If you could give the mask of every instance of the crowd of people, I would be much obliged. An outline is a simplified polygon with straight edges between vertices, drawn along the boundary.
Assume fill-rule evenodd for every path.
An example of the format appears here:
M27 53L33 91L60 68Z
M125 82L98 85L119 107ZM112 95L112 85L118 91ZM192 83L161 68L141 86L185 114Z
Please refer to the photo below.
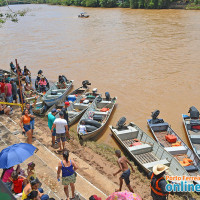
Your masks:
M57 180L60 181L60 175L62 171L62 184L64 187L64 191L68 200L69 200L69 186L71 187L72 195L71 199L75 199L75 193L76 171L78 167L74 160L69 158L69 152L65 147L66 141L70 141L70 129L67 108L71 105L67 100L62 109L53 109L48 115L48 125L52 138L52 147L56 148L58 147L57 153L62 154L64 159L58 163L57 176ZM0 80L0 98L4 101L10 103L16 102L25 103L25 109L23 111L20 121L20 125L23 134L27 136L27 143L32 144L35 119L33 108L36 104L37 98L31 84L31 74L25 65L24 70L18 69L22 80L26 81L23 89L22 84L17 86L16 82L6 74L4 74L4 78ZM49 196L44 194L42 189L40 187L41 184L35 171L35 163L32 162L28 164L27 173L26 173L18 166L14 171L14 166L8 169L4 169L1 178L7 187L16 194L22 193L22 200L40 199L43 200L49 199L53 200L53 198L49 198ZM163 177L167 168L165 165L155 165L153 170L149 175L151 182L151 195L154 200L164 200L167 198L168 194L165 189L167 183ZM121 151L117 150L115 153L118 159L119 170L112 175L115 176L119 173L121 173L119 180L119 189L115 190L117 192L122 190L123 180L132 194L133 193L133 189L130 184L130 176L131 172L130 167L134 173L133 167L126 157L121 156ZM46 92L48 87L49 87L47 79L43 75L42 70L39 70L35 83L35 88L41 92ZM8 115L12 113L12 106L7 106L4 104L0 104L0 114L6 114ZM66 86L67 79L64 80L65 77L59 76L58 87L64 89ZM29 97L35 94L35 102L31 105L27 101L26 104L24 96ZM78 131L82 134L87 134L87 131L84 122L82 122ZM10 66L13 72L17 72L16 68L11 61ZM95 196L90 198L95 200ZM22 94L19 93L21 88Z

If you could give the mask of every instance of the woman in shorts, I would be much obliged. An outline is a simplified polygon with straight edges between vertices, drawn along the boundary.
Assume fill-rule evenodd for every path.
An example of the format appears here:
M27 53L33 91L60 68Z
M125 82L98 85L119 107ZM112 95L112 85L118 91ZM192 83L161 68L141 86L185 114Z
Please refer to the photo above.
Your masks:
M60 173L62 169L62 185L64 185L64 191L67 197L67 200L69 200L69 194L68 185L70 185L72 193L72 199L75 199L75 187L74 183L76 182L76 175L75 171L79 168L78 167L74 161L74 160L69 159L69 151L67 150L63 152L63 160L59 162L58 166L57 177L58 181L60 177Z
M22 115L20 123L20 125L22 129L23 133L26 133L28 138L27 139L27 143L32 144L32 135L30 123L31 118L35 117L34 116L30 114L29 115L29 111L30 110L26 109L24 115Z

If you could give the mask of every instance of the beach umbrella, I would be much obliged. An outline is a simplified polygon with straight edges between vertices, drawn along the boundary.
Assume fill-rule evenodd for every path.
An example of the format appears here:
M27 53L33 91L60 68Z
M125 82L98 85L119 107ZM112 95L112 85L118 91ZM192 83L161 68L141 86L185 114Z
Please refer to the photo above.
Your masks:
M19 143L17 144L16 144L9 146L1 151L0 154L0 168L9 168L13 166L21 163L27 159L34 154L34 153L36 149L33 145L25 143Z
M120 192L115 192L109 196L106 200L120 200L118 199L123 200L142 200L142 199L138 194L129 192L127 191L124 191Z

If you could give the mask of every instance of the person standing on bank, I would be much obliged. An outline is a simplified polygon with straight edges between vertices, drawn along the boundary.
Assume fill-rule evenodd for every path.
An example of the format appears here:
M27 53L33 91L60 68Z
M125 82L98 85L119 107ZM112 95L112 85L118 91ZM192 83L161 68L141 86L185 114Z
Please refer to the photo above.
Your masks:
M64 106L61 110L64 114L64 119L67 121L68 125L68 131L69 129L69 125L68 112L67 108L71 105L70 104L68 101L66 101Z
M66 120L64 118L64 114L61 110L59 113L59 118L55 119L55 120L51 129L52 134L55 127L56 129L56 139L59 145L59 148L58 153L62 152L64 150L66 138L66 134L69 137L68 125ZM62 148L61 145L61 141L62 143Z
M55 116L57 112L58 111L54 108L55 109L52 109L51 113L48 114L48 126L51 131L54 122L56 118ZM52 147L56 146L55 145L56 130L54 127L52 134Z
M30 121L31 131L32 137L33 135L33 133L35 121L33 114L34 116L34 114L32 110L35 105L36 105L37 99L39 97L35 97L35 101L31 106L29 102L26 103L26 107L24 108L28 109L29 112L32 116ZM22 114L23 116L25 113L25 109Z
M132 193L134 193L134 192L130 184L130 173L131 173L129 168L128 167L128 163L134 173L136 171L134 170L132 165L128 160L126 157L122 156L121 155L121 151L116 149L115 154L118 158L118 162L117 162L119 166L120 169L115 173L112 174L115 176L119 173L122 172L122 174L119 179L120 181L120 186L118 190L114 190L117 192L122 190L123 180L123 178L127 186Z
M75 172L78 168L78 167L74 161L75 160L69 159L69 151L67 150L63 152L63 160L58 163L57 178L59 182L60 178L60 173L62 169L62 184L64 187L64 191L67 197L67 200L69 200L69 194L68 185L70 185L72 193L72 198L70 199L75 199L75 187L74 183L76 182L76 172Z
M169 192L167 192L165 188L167 184L167 182L164 178L163 175L164 177L165 172L168 168L168 167L162 164L158 164L153 167L153 172L151 172L148 174L148 178L151 178L151 185L150 183L151 191L151 195L153 199L154 200L167 200L168 198Z
M23 114L20 121L20 125L23 131L23 133L26 133L28 138L27 137L27 142L28 144L32 144L32 135L31 126L30 124L31 118L35 117L30 114L28 109L25 109L24 114L24 116Z
M12 94L13 102L14 100L16 104L17 102L17 97L18 99L17 94L17 87L16 83L15 83L13 78L11 78L10 82L12 86Z
M8 103L13 103L12 94L12 86L9 81L10 80L6 80L5 83L5 96Z

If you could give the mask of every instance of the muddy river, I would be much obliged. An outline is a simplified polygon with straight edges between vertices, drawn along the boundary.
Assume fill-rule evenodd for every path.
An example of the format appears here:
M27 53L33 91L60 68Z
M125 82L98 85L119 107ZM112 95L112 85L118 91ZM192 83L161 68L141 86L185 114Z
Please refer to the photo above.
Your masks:
M48 79L57 80L58 74L64 74L69 79L73 79L75 84L74 88L78 87L84 79L88 79L92 84L92 88L98 88L99 93L110 92L111 96L118 96L116 109L109 123L115 125L121 116L125 116L128 122L133 121L151 136L147 126L146 119L150 117L152 111L158 108L161 112L160 116L172 125L172 128L187 142L186 134L182 123L181 114L187 113L190 106L194 105L200 110L200 11L173 10L150 10L112 9L92 8L70 7L39 5L17 5L9 7L14 10L28 8L31 10L25 17L20 18L18 23L7 22L0 29L0 64L1 68L9 69L9 62L17 58L21 66L26 65L32 72L34 76L39 69L43 69L44 73ZM110 135L110 131L108 126L97 142L104 142L116 147L114 140ZM86 12L91 16L86 19L81 19L77 17L80 12ZM8 8L0 8L0 10L4 10Z

